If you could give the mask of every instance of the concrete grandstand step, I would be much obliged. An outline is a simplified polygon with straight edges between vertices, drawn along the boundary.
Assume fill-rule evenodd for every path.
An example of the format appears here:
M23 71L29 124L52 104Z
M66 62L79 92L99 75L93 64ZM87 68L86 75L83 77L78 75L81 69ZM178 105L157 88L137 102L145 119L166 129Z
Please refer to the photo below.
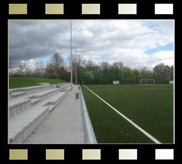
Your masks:
M49 113L49 106L43 106L42 102L41 104L35 106L30 109L32 110L28 110L24 111L18 115L17 115L9 120L8 131L9 131L8 135L9 139L9 143L22 143L32 132L40 123Z
M39 99L29 99L29 102L34 104L35 105L28 108L30 109L21 111L18 115L14 115L14 117L10 117L9 120L8 130L9 132L9 143L22 143L33 131L40 123L50 112L54 110L54 109L60 102L65 96L68 93L66 92L53 92L54 94L49 97L49 98L41 100ZM35 95L40 97L42 97L41 96L43 92ZM48 92L44 92L45 95Z
M10 118L18 114L24 110L29 108L30 106L31 108L31 100L29 99L22 99L18 98L20 99L14 99L16 100L9 101L9 116Z
M17 88L15 89L9 89L9 99L12 99L13 98L12 94L19 91L19 87L17 90Z
M46 102L47 103L43 105L45 106L49 106L49 112L52 112L56 106L61 102L59 101L62 101L67 94L69 92L62 92L55 94L55 95L48 99L48 101Z
M60 90L59 88L52 88L54 89L49 89L45 91L42 91L38 93L29 95L29 96L13 99L12 98L9 102L9 116L10 118L31 107L31 105L35 105L34 104L39 102L50 97L51 96L61 91Z
M61 88L61 90L66 90L70 85L71 87L71 83L63 83L62 85L58 85L59 88Z
M69 85L71 84L60 87L61 89L61 91L70 91L71 89L71 85ZM76 85L72 85L72 89L74 86Z
M20 88L13 89L9 89L9 99L13 99L14 97L12 95L20 92L24 92L25 94L26 95L27 95L39 92L53 88L57 88L56 87L55 85L51 85L47 84L48 85L43 85L30 87Z
M15 92L11 94L13 98L14 98L27 94L24 92Z
M71 85L71 83L58 83L60 84L56 84L56 88L57 87L61 88L68 85Z
M67 84L65 84L61 87L66 88L70 86L72 85L69 83Z
M51 96L52 95L57 93L60 92L60 88L52 88L54 89L50 89L36 93L32 94L25 98L30 99L35 99L39 98L39 99L43 100Z
M41 99L32 99L31 101L31 105L34 105L41 101Z
M60 92L52 96L48 99L46 104L44 105L57 105L57 102L58 104L60 100L61 101L63 99L67 92Z
M53 111L54 110L56 106L54 105L49 105L49 113Z

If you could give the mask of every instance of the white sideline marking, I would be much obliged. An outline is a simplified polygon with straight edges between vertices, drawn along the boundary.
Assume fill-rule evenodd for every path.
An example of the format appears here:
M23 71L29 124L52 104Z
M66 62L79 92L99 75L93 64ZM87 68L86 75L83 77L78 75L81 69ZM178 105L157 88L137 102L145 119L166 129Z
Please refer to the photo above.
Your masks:
M133 91L133 90L137 91L146 90L153 90L151 91L155 90L159 91L157 90L170 90L174 88L139 88L137 89L94 89L94 91L103 91L105 92L109 91L107 92L112 91L123 91L127 90L125 91L129 90Z
M154 142L158 144L161 144L161 142L160 142L155 138L147 132L132 121L124 115L121 113L116 109L104 100L91 90L87 87L84 85L82 85L86 88L97 97L107 105L111 108L117 113L125 119L140 131Z

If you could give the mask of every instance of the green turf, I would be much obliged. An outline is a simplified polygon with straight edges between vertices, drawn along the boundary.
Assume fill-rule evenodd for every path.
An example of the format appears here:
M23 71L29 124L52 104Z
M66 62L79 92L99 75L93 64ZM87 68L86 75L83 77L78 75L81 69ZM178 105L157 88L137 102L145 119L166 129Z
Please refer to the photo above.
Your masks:
M15 88L20 88L25 87L34 86L41 85L38 83L47 83L54 84L63 83L66 81L59 79L50 79L46 78L30 77L10 77L9 80L9 87L10 89Z
M87 85L88 89L89 88L114 107L158 140L163 143L173 143L173 85L155 85ZM134 127L125 120L100 100L84 87L82 86L84 96L95 133L99 143L151 143L151 141Z

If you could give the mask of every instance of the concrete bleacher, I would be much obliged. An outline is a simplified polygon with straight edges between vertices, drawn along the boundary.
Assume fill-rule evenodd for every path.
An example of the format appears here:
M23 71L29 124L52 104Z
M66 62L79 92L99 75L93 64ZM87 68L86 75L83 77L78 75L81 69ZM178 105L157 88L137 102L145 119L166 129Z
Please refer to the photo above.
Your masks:
M70 89L70 85L71 84L67 83L66 84L52 85L48 85L48 84L41 86L29 87L25 88L21 88L9 90L9 116L8 131L9 143L22 143L33 131L41 122L61 101L69 91Z
M63 91L72 89L71 88L71 87L70 83L66 84L59 84L55 86L59 88ZM74 88L74 85L73 86Z
M56 86L54 85L45 84L45 85L36 86L32 87L21 88L13 89L9 89L9 99L11 99L19 97L24 95L28 95L34 93L35 93L46 90L52 88L56 88Z

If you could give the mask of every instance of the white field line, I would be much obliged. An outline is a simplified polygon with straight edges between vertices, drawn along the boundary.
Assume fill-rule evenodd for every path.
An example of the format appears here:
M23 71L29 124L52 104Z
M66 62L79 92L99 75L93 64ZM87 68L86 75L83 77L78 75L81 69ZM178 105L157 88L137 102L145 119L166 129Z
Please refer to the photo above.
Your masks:
M159 141L147 132L132 121L124 115L121 113L116 109L104 100L91 90L87 87L84 85L83 86L87 89L93 94L97 97L107 105L117 113L130 123L140 131L154 142L157 144L161 144L161 142Z
M139 88L139 89L94 89L94 91L104 91L105 93L106 91L125 91L126 90L127 91L127 90L131 90L131 91L135 90L135 91L141 91L141 90L169 90L170 88ZM171 89L173 89L171 88Z

